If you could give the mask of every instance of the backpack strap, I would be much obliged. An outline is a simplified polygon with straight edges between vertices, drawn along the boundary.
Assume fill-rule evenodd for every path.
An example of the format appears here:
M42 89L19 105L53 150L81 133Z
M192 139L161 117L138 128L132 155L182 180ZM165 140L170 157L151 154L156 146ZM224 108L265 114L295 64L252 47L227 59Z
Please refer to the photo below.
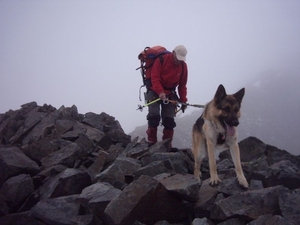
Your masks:
M156 56L153 62L149 65L147 65L149 66L144 68L147 69L153 66L153 65L157 58L161 59L160 60L161 65L163 65L164 59L163 60L163 55L172 53L170 52L166 50L167 51L162 52Z

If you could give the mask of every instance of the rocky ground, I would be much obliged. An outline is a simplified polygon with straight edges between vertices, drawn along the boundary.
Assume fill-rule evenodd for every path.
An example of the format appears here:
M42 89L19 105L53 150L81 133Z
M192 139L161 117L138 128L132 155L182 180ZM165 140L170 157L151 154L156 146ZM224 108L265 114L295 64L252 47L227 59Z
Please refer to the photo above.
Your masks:
M193 157L190 149L180 149L176 152L168 152L164 140L149 148L146 141L125 134L118 121L105 113L97 114L93 113L79 114L75 106L56 109L50 105L39 106L34 102L23 105L17 110L0 114L0 225L97 225L108 224L141 225L145 224L166 225L173 224L180 225L203 225L210 224L231 225L300 224L300 157L266 144L254 137L249 137L240 142L242 167L251 187L247 190L243 189L237 183L233 164L228 150L222 153L218 162L218 169L222 183L214 188L208 184L209 175L207 162L202 166L203 181L199 184L193 175Z

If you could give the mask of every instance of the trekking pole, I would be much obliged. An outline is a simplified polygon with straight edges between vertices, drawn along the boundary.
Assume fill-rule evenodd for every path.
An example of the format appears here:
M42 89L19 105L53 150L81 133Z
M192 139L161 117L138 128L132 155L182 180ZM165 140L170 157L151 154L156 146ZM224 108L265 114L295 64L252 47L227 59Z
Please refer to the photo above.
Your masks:
M154 100L142 106L143 105L138 105L137 111L138 110L142 111L144 107L146 107L154 103L159 101L160 100L162 99L158 98Z

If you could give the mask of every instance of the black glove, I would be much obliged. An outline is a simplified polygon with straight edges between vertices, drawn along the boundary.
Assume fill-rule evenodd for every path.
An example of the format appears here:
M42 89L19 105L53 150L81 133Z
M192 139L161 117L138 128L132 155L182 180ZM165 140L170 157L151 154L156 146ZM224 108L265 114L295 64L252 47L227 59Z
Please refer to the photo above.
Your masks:
M186 104L182 104L181 108L182 112L183 113L184 113L186 108L187 108L187 105Z

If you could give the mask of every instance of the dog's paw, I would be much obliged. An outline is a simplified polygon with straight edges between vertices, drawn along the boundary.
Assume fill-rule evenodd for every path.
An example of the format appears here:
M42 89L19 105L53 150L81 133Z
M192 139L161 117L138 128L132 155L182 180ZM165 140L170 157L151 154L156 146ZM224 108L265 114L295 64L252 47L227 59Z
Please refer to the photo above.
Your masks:
M250 188L249 187L249 185L245 177L238 177L237 180L238 178L238 183L243 187L246 189Z
M213 186L217 186L220 182L221 184L221 180L217 177L219 176L213 176L215 177L211 177L210 180L210 185Z

